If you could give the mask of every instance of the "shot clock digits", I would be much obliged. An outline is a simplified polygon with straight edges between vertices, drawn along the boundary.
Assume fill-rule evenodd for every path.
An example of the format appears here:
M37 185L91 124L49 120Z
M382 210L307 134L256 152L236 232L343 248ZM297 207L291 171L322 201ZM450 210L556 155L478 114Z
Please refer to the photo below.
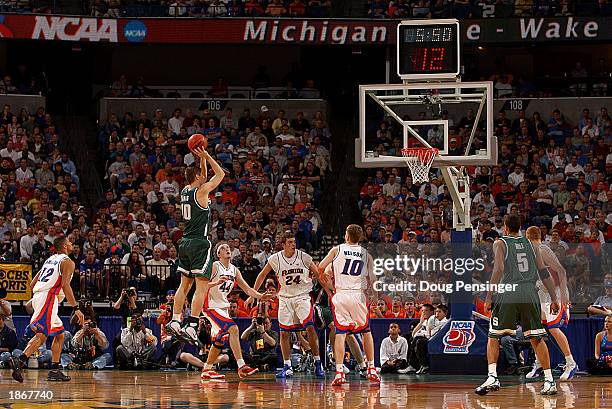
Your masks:
M397 43L398 51L398 75L404 79L449 78L456 76L459 72L459 27L456 21L448 20L408 21L400 23L398 27Z

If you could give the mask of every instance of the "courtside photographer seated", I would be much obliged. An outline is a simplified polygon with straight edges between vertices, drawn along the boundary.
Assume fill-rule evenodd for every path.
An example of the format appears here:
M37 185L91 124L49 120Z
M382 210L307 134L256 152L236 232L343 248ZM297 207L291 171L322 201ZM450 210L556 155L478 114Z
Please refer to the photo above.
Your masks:
M186 345L185 343L178 341L174 341L178 346L179 350L179 354L178 356L181 361L188 365L188 370L191 366L196 369L202 369L208 357L208 354L213 344L210 333L211 331L211 323L204 317L199 317L198 334L198 338L201 345L196 354L183 351L183 349ZM232 358L231 354L232 353L224 349L217 358L214 364L218 369L227 366Z
M270 318L266 316L258 314L259 315L253 318L251 324L243 333L241 337L242 341L249 342L249 352L244 354L245 360L249 366L256 367L263 372L275 369L278 361L278 356L276 349L279 337L278 333L272 330L272 326Z
M72 336L72 344L75 357L67 365L67 369L84 369L89 370L98 369L102 369L112 362L112 357L110 353L102 352L109 347L109 343L105 334L90 317L86 317L83 327Z
M116 359L117 363L120 368L140 369L149 367L153 364L153 360L156 350L158 340L152 333L152 331L145 326L142 316L138 313L131 317L130 326L121 330L121 344L116 349Z

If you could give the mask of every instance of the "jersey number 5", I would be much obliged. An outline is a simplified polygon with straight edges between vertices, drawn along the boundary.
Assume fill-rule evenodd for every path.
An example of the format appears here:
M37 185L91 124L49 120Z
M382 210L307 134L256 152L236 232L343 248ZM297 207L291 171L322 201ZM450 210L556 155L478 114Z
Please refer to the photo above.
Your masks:
M185 203L181 204L181 210L183 219L188 221L189 220L191 219L191 208L190 204L186 204Z
M354 276L358 276L361 275L362 270L363 266L363 261L359 260L346 260L345 265L341 274Z
M517 264L519 272L523 273L528 271L529 269L528 261L526 253L517 253Z

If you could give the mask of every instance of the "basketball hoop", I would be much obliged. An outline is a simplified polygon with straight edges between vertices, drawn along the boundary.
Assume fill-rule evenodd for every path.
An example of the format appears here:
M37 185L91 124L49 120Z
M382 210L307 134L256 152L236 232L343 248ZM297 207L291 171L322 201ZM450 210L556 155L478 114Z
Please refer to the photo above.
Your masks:
M438 153L438 148L426 148L422 147L420 148L403 148L401 151L404 158L410 170L413 179L413 183L421 183L429 181L429 171L434 160Z

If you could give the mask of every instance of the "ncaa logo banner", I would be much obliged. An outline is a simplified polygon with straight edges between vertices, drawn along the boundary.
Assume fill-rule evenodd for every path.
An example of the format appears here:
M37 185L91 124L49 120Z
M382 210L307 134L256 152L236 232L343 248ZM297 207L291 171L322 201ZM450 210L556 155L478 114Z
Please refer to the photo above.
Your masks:
M469 354L469 347L471 346L475 339L474 327L475 323L474 321L452 321L449 329L443 338L444 348L444 354Z

